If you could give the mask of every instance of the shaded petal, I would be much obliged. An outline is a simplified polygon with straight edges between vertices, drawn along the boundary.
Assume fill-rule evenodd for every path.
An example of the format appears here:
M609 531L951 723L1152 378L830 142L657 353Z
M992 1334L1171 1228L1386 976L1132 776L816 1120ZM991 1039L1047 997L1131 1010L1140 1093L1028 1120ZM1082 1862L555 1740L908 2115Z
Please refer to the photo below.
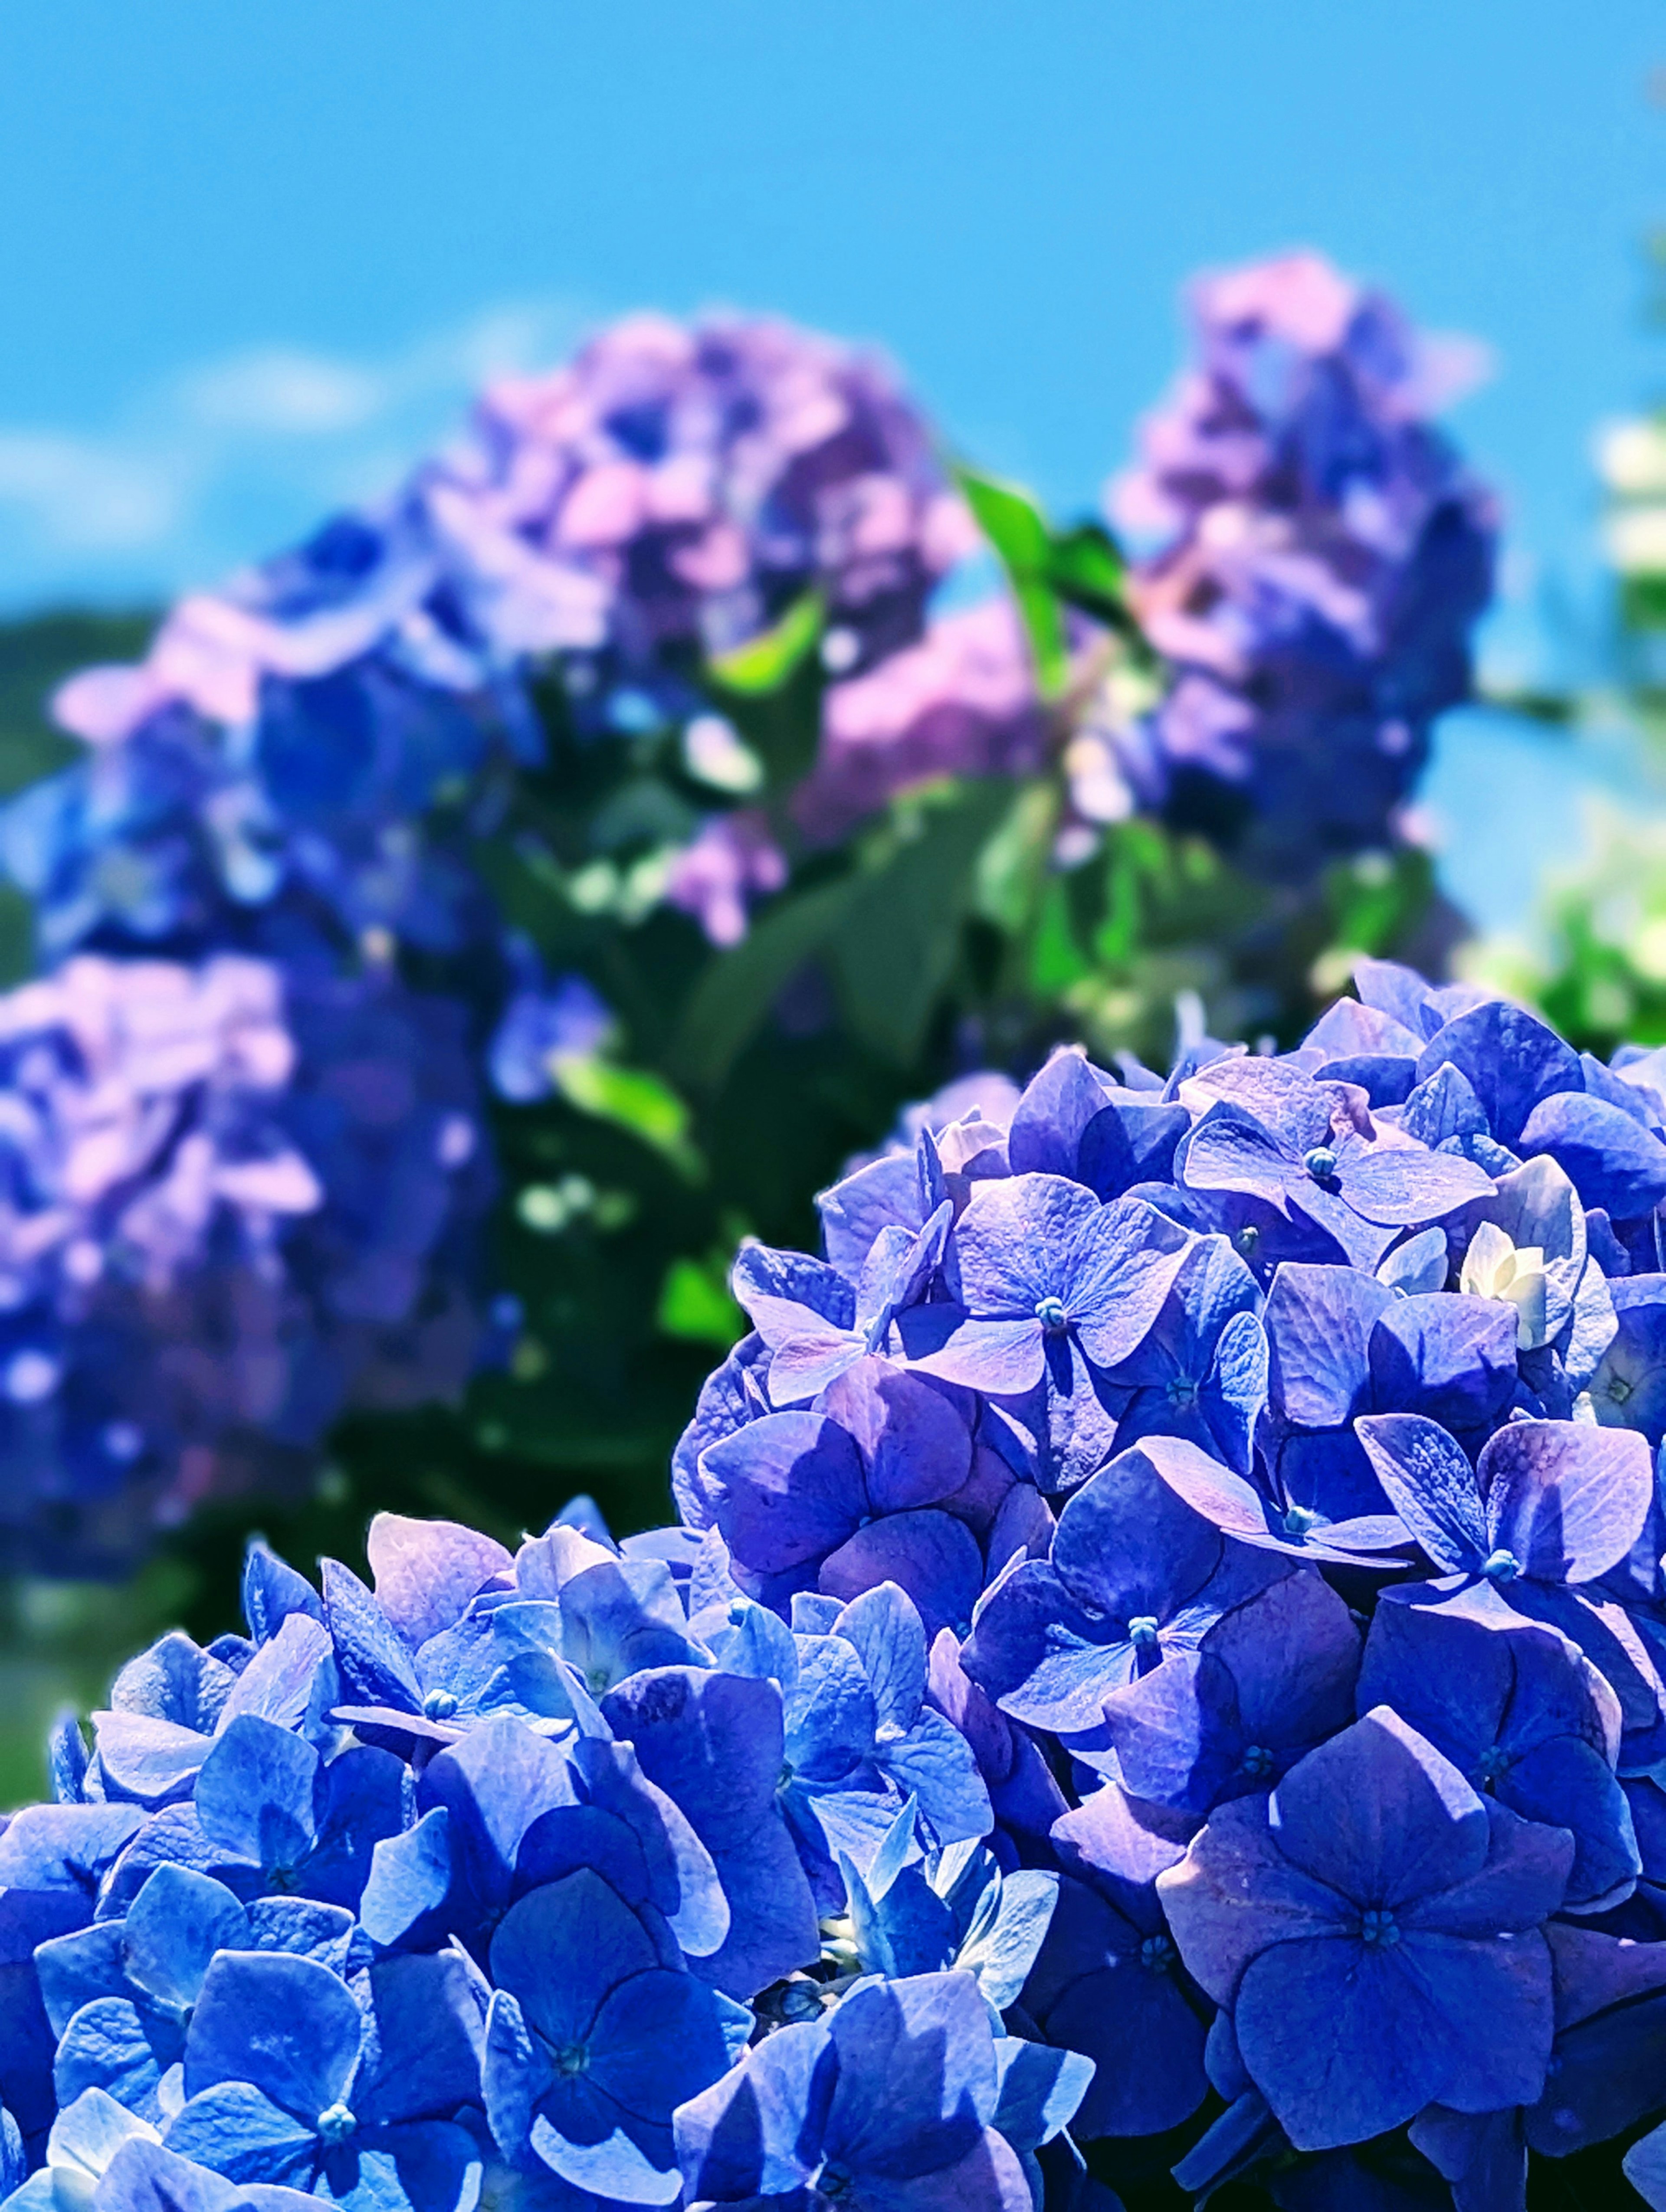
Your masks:
M1280 1849L1292 1863L1365 1906L1405 1909L1415 1901L1474 1877L1487 1863L1491 1842L1487 1808L1456 1767L1387 1706L1380 1706L1311 1753L1286 1776L1272 1799Z
M707 1449L702 1459L703 1473L721 1487L714 1511L732 1556L757 1572L780 1573L824 1556L855 1530L868 1510L862 1467L855 1442L835 1420L807 1411L770 1414Z
M1615 1221L1629 1220L1651 1212L1666 1194L1666 1145L1652 1132L1616 1105L1573 1088L1541 1100L1529 1116L1513 1147L1524 1158L1547 1153L1572 1181L1584 1206L1604 1210Z
M1449 1571L1478 1573L1491 1551L1477 1478L1462 1449L1443 1427L1420 1414L1361 1415L1354 1431L1400 1520L1437 1565Z

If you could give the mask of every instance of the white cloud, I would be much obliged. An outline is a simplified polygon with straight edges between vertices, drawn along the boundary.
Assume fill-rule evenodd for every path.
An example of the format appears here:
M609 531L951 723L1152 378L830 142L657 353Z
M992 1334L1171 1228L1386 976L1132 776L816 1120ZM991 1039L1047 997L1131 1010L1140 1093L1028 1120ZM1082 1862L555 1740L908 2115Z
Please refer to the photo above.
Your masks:
M292 541L338 505L374 496L462 420L471 394L494 375L525 372L557 362L599 317L569 301L505 302L376 358L349 358L283 343L250 348L191 367L134 398L106 425L0 424L0 599L14 604L112 594L156 599L205 581Z
M179 526L182 512L181 488L173 471L158 459L122 450L117 445L51 432L0 431L0 509L31 526L52 545L67 549L126 549L158 544Z
M181 379L177 388L184 413L210 429L313 436L354 429L375 416L386 402L386 380L354 365L295 349L274 347L248 351L210 365Z

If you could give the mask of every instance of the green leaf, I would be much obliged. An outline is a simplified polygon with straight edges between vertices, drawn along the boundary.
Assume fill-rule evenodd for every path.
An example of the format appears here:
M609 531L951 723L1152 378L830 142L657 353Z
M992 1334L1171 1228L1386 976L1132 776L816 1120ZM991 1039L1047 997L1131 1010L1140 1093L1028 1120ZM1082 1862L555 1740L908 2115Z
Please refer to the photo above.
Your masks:
M1114 627L1125 628L1132 623L1125 596L1127 567L1119 550L1103 526L1091 521L1059 534L1052 542L1047 562L1048 576L1056 592L1067 600Z
M0 882L0 989L9 989L27 979L36 968L33 906L27 896L9 884Z
M557 1054L550 1063L558 1091L575 1108L628 1131L666 1158L688 1180L698 1180L704 1173L703 1162L690 1135L690 1114L685 1102L660 1078L645 1071L623 1067L597 1057Z
M1010 938L1018 933L1031 919L1049 876L1050 854L1061 804L1058 791L1050 781L1039 779L1020 788L1006 819L982 849L977 866L976 910Z
M1035 657L1038 682L1044 696L1056 696L1068 672L1061 611L1050 574L1055 540L1043 512L1022 489L964 466L956 470L957 479L977 523L1007 570Z
M820 592L813 589L795 601L774 627L726 654L713 657L708 665L713 678L722 689L746 696L757 696L775 691L787 681L819 641L825 618L825 601Z
M803 963L825 946L858 890L859 878L846 876L777 901L763 915L740 944L714 959L690 993L670 1054L670 1063L680 1079L698 1089L716 1089L767 1018L775 998Z
M728 1289L730 1261L721 1250L714 1249L702 1260L683 1257L672 1261L664 1278L657 1312L658 1326L662 1334L711 1346L726 1352L746 1333L749 1322Z
M899 843L886 863L861 873L859 890L832 941L830 959L852 1034L884 1057L906 1066L918 1055L927 1024L959 951L961 927L975 901L981 855L1012 808L1011 784L993 781L963 785L948 802L925 806L918 834Z
M956 470L957 478L980 527L1010 571L1016 574L1042 574L1048 565L1053 540L1046 519L1034 501L1019 487L964 466Z

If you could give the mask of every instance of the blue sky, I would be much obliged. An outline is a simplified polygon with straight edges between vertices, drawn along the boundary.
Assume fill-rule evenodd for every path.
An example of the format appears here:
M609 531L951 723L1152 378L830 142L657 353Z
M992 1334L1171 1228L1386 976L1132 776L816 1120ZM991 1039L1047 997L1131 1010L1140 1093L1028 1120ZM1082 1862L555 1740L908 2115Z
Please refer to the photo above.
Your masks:
M1422 321L1486 340L1499 372L1459 412L1456 428L1508 502L1517 597L1591 562L1590 431L1655 390L1666 349L1642 327L1641 234L1666 214L1666 114L1646 96L1666 36L1655 0L842 0L817 8L756 0L63 0L6 11L0 46L0 604L161 594L281 542L325 507L383 483L454 416L483 370L552 357L589 323L637 305L765 307L888 345L959 445L1068 508L1087 507L1177 358L1176 288L1194 267L1307 242L1395 289Z

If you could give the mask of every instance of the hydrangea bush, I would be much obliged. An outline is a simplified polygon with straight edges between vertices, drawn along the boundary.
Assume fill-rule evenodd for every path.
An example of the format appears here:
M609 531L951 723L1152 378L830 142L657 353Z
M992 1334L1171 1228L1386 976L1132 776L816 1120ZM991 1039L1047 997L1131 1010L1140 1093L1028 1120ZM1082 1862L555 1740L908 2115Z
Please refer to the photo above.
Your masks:
M1464 690L1467 633L1487 593L1491 514L1428 417L1438 395L1427 349L1383 298L1299 256L1215 279L1198 295L1198 368L1145 435L1131 501L1164 532L1129 564L1101 524L1055 530L1021 492L953 463L889 367L871 355L767 319L635 317L602 332L559 369L489 387L465 432L387 498L168 613L139 661L81 670L57 691L55 713L82 752L0 811L0 866L33 904L40 981L0 1006L0 1032L101 991L210 1009L234 974L268 1010L270 1066L219 1077L210 1042L161 1078L119 1023L91 1065L82 1022L0 1068L11 1170L0 1233L21 1255L0 1371L0 1482L27 1563L76 1571L203 1503L246 1528L245 1492L337 1460L339 1548L363 1504L482 1499L511 1534L556 1469L643 1517L701 1373L745 1325L726 1279L739 1237L803 1241L810 1194L909 1098L983 1061L1033 1067L1061 1035L1166 1051L1176 1000L1232 1030L1293 1035L1337 951L1407 944L1434 910L1405 807L1435 711ZM77 1149L87 1115L129 1119L142 1133L94 1174ZM153 1249L192 1175L193 1228ZM291 1163L280 1199L252 1194L266 1157Z
M244 1634L163 1639L122 1670L88 1736L66 1719L51 1744L54 1796L0 1831L7 1925L0 2065L7 2179L28 2212L337 2203L449 2212L484 2205L848 2205L1085 2212L1201 2200L1230 2183L1281 2206L1522 2207L1533 2160L1616 2159L1657 2203L1666 1989L1666 1595L1657 1456L1666 1424L1666 1085L1657 1053L1583 1057L1517 1005L1365 962L1357 988L1282 1055L1195 1041L1165 1076L1061 1048L1021 1091L989 1075L932 1102L822 1196L823 1256L748 1244L733 1276L753 1328L709 1380L673 1462L678 1524L616 1542L585 1500L514 1549L458 1522L382 1515L370 1527L368 1581L327 1559L316 1588L256 1540L243 1571Z

